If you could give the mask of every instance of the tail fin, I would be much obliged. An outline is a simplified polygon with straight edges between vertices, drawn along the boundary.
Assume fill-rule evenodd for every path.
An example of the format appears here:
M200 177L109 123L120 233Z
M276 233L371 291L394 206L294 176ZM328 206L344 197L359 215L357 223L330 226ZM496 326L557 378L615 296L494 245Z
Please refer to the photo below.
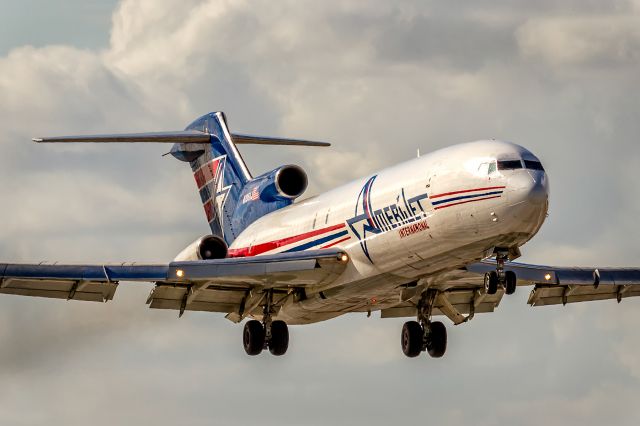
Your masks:
M34 138L35 143L174 143L170 152L175 158L189 163L192 169L204 208L212 233L223 238L229 246L244 228L261 216L291 203L297 195L285 194L281 197L266 196L259 208L250 208L245 205L237 211L240 197L253 200L259 186L272 184L271 180L282 173L277 169L254 180L234 143L251 144L301 146L312 146L316 147L329 146L326 142L244 135L239 134L233 135L229 132L224 114L220 112L213 112L200 117L188 126L184 131L124 134L89 135ZM302 172L286 174L290 177L297 176L306 185L306 175ZM292 166L284 166L288 170L292 170Z
M234 229L232 218L240 197L243 188L252 177L245 163L233 142L222 112L215 112L202 116L189 125L185 130L202 132L210 135L210 142L205 144L179 143L174 145L171 152L178 159L189 162L194 176L212 233L222 237L229 245L242 230Z

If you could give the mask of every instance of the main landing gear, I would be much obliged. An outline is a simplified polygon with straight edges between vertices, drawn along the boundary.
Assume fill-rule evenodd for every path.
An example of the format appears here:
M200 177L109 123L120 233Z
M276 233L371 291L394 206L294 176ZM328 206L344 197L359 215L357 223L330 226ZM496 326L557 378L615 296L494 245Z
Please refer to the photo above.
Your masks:
M272 355L280 356L285 354L288 348L289 339L288 326L284 321L278 320L272 321L273 307L273 293L269 290L266 296L266 302L263 309L263 321L251 320L245 323L243 334L243 345L246 353L253 356L261 353L263 349L269 349Z
M401 344L403 352L407 357L416 357L423 351L427 351L431 357L438 358L442 357L446 351L447 343L447 333L446 328L442 322L431 322L432 310L438 292L434 290L429 290L423 294L418 304L418 310L417 321L409 321L405 323L402 329L401 340Z
M516 274L512 271L504 271L504 265L508 257L508 253L500 251L496 255L496 262L497 264L496 271L492 271L485 274L484 279L484 284L486 293L492 295L496 293L500 285L505 288L505 293L509 295L515 293L517 285L517 279Z

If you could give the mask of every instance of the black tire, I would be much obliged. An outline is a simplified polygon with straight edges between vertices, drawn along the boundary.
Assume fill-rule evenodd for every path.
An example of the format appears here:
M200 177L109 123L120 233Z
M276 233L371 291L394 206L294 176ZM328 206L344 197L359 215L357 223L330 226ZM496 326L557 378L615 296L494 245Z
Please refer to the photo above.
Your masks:
M506 271L505 274L505 291L507 295L510 295L515 293L517 286L517 279L516 274L512 271Z
M289 341L289 337L288 326L284 321L277 320L272 322L271 327L271 339L269 343L269 350L272 354L276 356L280 356L285 354L288 348Z
M401 336L401 344L403 352L406 356L412 358L418 356L422 351L424 332L422 326L416 321L407 321L403 326Z
M265 332L261 323L256 320L251 320L246 323L245 324L243 332L243 342L244 348L247 354L253 356L260 354L263 350L265 339Z
M430 331L427 340L427 351L431 357L436 358L440 358L445 354L447 346L447 331L445 325L441 322L434 322L430 324Z
M490 272L485 274L484 282L485 288L487 294L492 295L496 293L498 288L498 277L497 272L493 271Z

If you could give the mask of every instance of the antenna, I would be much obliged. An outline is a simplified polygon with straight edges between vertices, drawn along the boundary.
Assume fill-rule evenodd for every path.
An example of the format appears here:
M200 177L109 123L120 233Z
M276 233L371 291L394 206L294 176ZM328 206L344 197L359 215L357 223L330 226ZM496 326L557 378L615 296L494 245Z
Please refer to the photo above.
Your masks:
M420 156L420 150L418 147L417 152L417 158L421 157Z

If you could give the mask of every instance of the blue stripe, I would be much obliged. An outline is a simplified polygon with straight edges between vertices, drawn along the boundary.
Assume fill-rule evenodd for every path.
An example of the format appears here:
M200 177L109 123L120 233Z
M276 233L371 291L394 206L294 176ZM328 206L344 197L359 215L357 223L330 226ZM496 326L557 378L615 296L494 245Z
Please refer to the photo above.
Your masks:
M493 191L495 192L490 192L486 193L471 195L460 196L444 200L437 201L433 201L432 203L433 205L437 205L446 203L454 201L472 198L487 196L501 194L504 192L502 191Z
M209 189L208 185L206 185L199 191L202 202L204 205L211 197L211 193Z
M288 250L284 251L284 253L291 252L301 251L324 243L336 238L341 237L348 234L347 230L328 236L312 241L306 243Z

